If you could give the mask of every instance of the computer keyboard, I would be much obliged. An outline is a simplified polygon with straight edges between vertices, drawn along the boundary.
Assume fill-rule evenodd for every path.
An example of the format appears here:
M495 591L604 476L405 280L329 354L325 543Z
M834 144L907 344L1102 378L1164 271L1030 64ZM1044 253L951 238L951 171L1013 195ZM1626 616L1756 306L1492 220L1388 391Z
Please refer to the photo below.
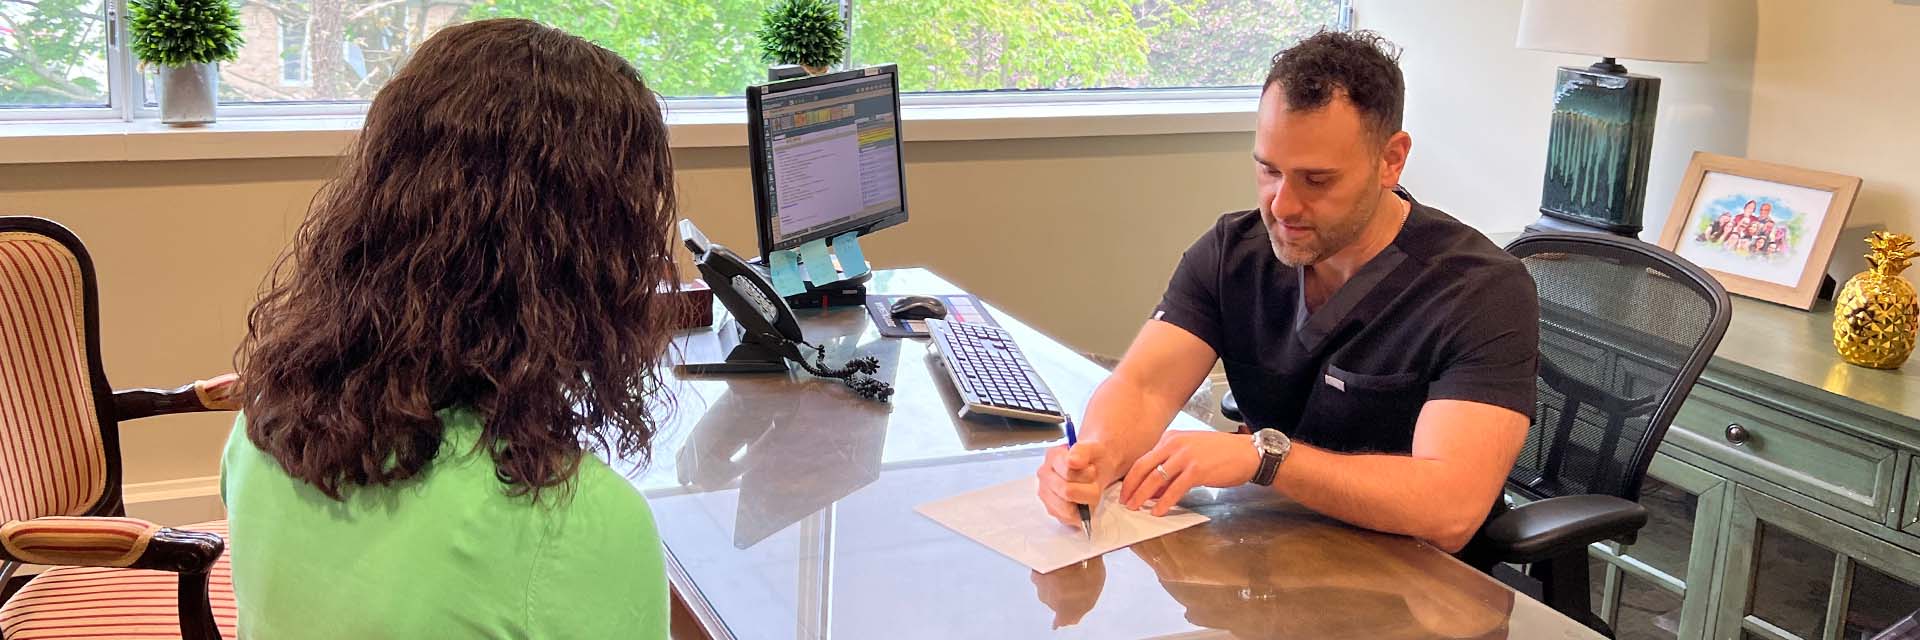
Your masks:
M1017 344L1005 330L995 326L928 319L926 325L942 364L966 406L959 412L962 418L974 413L1056 424L1066 420L1057 400L1026 359Z

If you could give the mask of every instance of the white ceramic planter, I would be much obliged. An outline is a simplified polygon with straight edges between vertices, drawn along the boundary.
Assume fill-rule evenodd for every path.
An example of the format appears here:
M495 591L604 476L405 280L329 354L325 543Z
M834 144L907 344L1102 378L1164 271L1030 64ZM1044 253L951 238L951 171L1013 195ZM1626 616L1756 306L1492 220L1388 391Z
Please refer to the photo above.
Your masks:
M197 126L214 122L217 102L218 68L216 63L200 63L181 66L161 66L159 74L159 104L162 123L175 126Z

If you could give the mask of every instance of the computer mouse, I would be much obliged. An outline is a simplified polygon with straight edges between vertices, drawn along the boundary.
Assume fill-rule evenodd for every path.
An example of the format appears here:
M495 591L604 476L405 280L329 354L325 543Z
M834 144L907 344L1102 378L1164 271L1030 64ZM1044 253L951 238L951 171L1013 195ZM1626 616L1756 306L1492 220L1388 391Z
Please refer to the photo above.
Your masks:
M941 319L946 317L948 312L943 302L937 298L928 296L908 296L895 301L889 309L893 318L907 320Z

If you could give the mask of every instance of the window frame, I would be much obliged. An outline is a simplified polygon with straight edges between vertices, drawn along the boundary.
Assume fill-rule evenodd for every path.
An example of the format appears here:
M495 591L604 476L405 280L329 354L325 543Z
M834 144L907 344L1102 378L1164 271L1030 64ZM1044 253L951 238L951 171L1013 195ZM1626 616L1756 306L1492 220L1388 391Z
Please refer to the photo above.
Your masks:
M1095 106L1142 102L1170 102L1234 100L1258 95L1258 86L1230 87L1041 89L1033 90L1012 89L971 91L905 93L900 97L903 108L917 107L982 109L1043 106L1059 108L1081 105ZM152 87L128 48L127 0L106 0L104 6L109 24L107 50L108 102L106 106L48 107L0 107L0 126L13 122L44 122L55 121L94 122L112 121L135 122L159 119L159 107L145 103ZM281 103L219 103L222 118L336 118L364 116L369 106L369 101L318 101ZM744 95L709 97L667 97L662 100L671 112L709 118L745 111ZM1354 0L1331 0L1338 3L1337 18L1330 28L1347 31L1354 28ZM852 35L856 0L840 0L849 39ZM308 33L307 56L313 44Z
M42 123L52 121L100 122L107 121L132 121L127 109L126 91L133 64L130 51L126 51L127 34L124 20L126 0L106 0L103 4L107 26L106 48L107 88L106 105L0 107L0 126L12 122L25 122Z

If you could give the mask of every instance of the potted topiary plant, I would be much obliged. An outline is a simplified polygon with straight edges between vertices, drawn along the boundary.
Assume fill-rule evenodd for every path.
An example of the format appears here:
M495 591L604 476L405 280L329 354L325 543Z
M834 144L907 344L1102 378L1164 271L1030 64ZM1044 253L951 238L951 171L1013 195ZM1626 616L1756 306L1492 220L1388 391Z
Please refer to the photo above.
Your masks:
M799 65L812 75L823 74L844 55L847 44L847 35L837 2L826 0L780 0L763 11L760 27L755 34L765 61L781 64Z
M243 42L239 18L230 0L129 0L131 50L143 65L159 66L159 99L162 122L177 126L193 126L214 122L218 77L217 62L234 60Z

